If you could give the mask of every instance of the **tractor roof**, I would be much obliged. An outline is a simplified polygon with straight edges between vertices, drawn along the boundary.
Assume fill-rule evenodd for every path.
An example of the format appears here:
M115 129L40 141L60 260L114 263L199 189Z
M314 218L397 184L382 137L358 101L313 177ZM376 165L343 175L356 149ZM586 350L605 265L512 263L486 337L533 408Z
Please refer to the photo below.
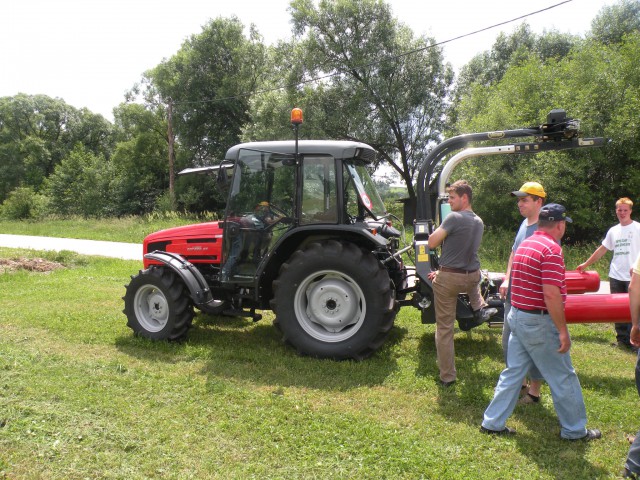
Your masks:
M298 150L300 154L307 155L330 155L335 158L346 159L350 159L355 158L370 163L374 161L377 151L370 146L360 142L336 140L302 140L298 142ZM225 156L225 160L236 160L239 150L244 149L273 152L274 153L295 154L295 140L289 140L287 141L274 141L252 142L239 144L232 147L228 150Z

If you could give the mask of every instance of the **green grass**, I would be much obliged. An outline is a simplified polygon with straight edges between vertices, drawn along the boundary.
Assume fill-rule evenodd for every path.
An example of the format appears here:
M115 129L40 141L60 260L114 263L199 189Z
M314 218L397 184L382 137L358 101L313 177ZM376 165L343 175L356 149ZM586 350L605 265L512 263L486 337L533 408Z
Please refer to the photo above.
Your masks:
M588 444L561 441L549 391L544 387L542 405L517 408L508 424L519 431L513 438L490 438L477 430L503 365L499 331L485 327L456 334L456 354L459 382L452 390L438 388L433 325L421 325L417 310L403 308L387 342L375 356L363 362L334 362L301 357L281 342L268 311L261 322L198 315L185 343L150 342L133 336L121 311L125 283L140 267L140 262L0 248L0 258L43 257L64 263L67 268L46 273L19 271L0 276L0 479L149 479L258 478L519 479L618 478L628 449L624 434L636 431L638 399L633 379L635 356L608 346L614 337L612 325L570 326L573 340L572 357L584 390L590 426L602 429L604 439Z

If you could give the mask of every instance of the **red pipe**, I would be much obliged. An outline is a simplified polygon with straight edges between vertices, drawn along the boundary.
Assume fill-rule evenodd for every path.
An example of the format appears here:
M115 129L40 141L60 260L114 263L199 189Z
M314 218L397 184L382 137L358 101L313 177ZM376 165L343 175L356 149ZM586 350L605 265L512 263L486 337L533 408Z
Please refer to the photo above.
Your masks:
M591 292L597 292L600 288L600 279L599 274L595 271L586 271L581 273L575 270L565 271L565 280L568 294L581 294Z
M627 323L631 321L630 317L629 298L628 294L622 293L620 294L569 295L566 296L565 311L566 323Z

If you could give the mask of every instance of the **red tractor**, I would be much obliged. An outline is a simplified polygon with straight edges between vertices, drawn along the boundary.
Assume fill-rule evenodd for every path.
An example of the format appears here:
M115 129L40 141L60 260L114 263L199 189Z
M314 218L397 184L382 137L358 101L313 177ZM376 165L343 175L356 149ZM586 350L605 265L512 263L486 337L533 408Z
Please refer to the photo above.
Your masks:
M298 141L296 132L302 116L293 119L297 139L291 141L242 143L229 149L220 165L187 170L180 173L216 173L218 186L229 190L224 220L169 229L151 234L144 241L144 270L133 276L124 296L128 325L136 334L153 339L179 340L186 335L194 316L194 307L207 314L246 316L259 321L257 310L272 310L283 338L302 354L333 359L364 359L380 348L393 325L398 308L410 305L421 310L423 323L434 323L433 293L428 273L437 267L437 257L425 244L440 215L431 215L446 198L442 191L437 197L428 181L444 156L473 142L493 142L512 137L535 137L532 143L466 149L446 163L454 165L466 156L523 153L601 145L602 139L579 139L577 123L555 109L543 126L514 130L463 135L447 140L433 150L420 169L417 188L418 198L414 244L401 249L401 232L393 226L368 172L378 153L366 144L350 141ZM478 325L463 294L459 301L458 322L466 330ZM485 294L494 304L499 283L487 277L483 286ZM406 266L401 255L415 249L416 268ZM444 185L451 170L440 173L440 185Z

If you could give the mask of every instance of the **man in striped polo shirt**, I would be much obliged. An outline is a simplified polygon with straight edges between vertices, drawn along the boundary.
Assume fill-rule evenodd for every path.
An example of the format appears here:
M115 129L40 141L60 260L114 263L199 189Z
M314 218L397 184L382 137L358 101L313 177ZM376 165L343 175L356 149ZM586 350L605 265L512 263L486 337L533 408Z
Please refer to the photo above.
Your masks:
M492 400L484 414L481 431L488 434L512 434L516 431L506 426L506 420L511 414L518 400L521 384L532 365L537 367L550 387L555 409L561 426L560 437L569 440L590 440L600 438L602 433L596 429L586 429L586 410L579 381L571 362L569 351L571 342L564 315L564 302L566 298L565 267L562 250L559 243L565 232L567 222L571 221L562 205L552 203L542 207L539 213L538 231L522 243L515 253L512 267L511 288L511 300L512 308L507 319L511 329L508 345L507 367L501 374Z

